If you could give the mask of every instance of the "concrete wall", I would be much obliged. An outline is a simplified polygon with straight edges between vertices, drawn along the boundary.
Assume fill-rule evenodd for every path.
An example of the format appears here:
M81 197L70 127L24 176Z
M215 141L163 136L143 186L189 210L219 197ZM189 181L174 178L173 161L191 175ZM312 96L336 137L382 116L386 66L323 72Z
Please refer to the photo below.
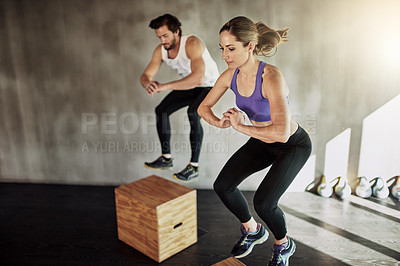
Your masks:
M0 5L0 111L0 181L84 184L123 184L154 173L142 167L144 161L154 160L160 152L154 124L154 108L165 94L148 97L140 86L139 79L158 41L148 24L151 19L168 12L175 14L182 21L184 34L195 33L204 40L222 72L226 67L220 56L218 44L218 30L229 19L238 15L245 15L256 21L262 20L273 28L291 27L289 42L282 45L275 56L264 60L279 67L285 75L290 88L291 110L296 119L309 131L313 142L313 153L316 163L314 176L318 178L323 173L325 144L348 127L352 130L350 146L348 176L353 182L357 176L363 119L399 93L400 68L398 51L387 44L399 43L397 35L400 24L400 6L397 1L349 0L326 1L316 0L254 0L250 2L235 0L170 1L148 0L144 1L72 0L1 0ZM206 132L201 160L201 180L191 186L199 188L210 188L217 174L231 154L248 138L231 130L217 130L204 123ZM188 125L185 109L172 115L172 125L176 132L172 139L176 171L181 170L189 161ZM233 96L229 91L213 111L221 113L234 104ZM162 82L179 77L164 65L156 78ZM247 189L255 189L262 174L243 185ZM159 175L171 177L171 171Z

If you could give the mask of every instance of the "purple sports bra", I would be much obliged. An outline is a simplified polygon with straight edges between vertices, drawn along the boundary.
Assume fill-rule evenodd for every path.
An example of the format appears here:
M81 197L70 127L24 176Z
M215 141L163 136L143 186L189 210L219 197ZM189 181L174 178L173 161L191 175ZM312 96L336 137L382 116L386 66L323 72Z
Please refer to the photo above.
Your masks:
M256 78L255 88L251 96L245 97L240 95L237 89L237 76L239 69L237 68L234 73L231 83L231 88L236 96L236 103L237 107L244 111L248 116L250 120L258 122L263 122L271 120L269 100L262 95L262 76L264 68L268 63L261 61L259 65L257 73ZM288 102L289 102L288 96L287 98Z

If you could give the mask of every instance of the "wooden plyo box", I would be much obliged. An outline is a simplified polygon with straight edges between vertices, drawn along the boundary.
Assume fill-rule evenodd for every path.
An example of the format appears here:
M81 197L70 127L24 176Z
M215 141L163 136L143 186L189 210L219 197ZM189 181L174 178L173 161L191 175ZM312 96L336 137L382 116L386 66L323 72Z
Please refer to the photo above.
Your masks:
M181 185L157 176L153 175L134 182L115 188L116 213L117 217L118 239L129 245L158 262L161 262L191 245L197 242L197 203L196 190Z
M247 266L238 260L232 257L229 258L222 261L212 265L213 266Z

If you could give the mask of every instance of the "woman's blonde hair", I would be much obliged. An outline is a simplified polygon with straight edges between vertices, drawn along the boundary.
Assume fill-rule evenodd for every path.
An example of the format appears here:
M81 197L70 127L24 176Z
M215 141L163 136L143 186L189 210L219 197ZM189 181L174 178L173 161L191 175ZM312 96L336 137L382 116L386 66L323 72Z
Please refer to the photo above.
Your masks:
M274 30L268 27L262 22L253 23L249 18L243 16L239 16L232 19L228 22L221 28L220 32L227 31L235 37L237 41L242 42L245 48L251 41L255 44L254 54L258 55L269 56L273 56L276 52L277 46L282 42L287 42L287 32L290 28L286 28L283 30Z

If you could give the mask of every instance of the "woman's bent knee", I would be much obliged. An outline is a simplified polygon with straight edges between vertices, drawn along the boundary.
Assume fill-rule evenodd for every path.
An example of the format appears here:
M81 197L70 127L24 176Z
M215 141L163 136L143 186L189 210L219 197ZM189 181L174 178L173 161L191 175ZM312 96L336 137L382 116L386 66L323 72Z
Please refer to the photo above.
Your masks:
M235 191L236 187L237 186L232 186L222 181L219 181L218 179L214 182L213 187L215 192L220 195L223 194L229 193Z
M267 199L262 200L255 198L254 201L254 208L258 215L261 217L266 216L264 215L270 216L274 214L277 207L277 203L272 202L274 201L266 200Z

